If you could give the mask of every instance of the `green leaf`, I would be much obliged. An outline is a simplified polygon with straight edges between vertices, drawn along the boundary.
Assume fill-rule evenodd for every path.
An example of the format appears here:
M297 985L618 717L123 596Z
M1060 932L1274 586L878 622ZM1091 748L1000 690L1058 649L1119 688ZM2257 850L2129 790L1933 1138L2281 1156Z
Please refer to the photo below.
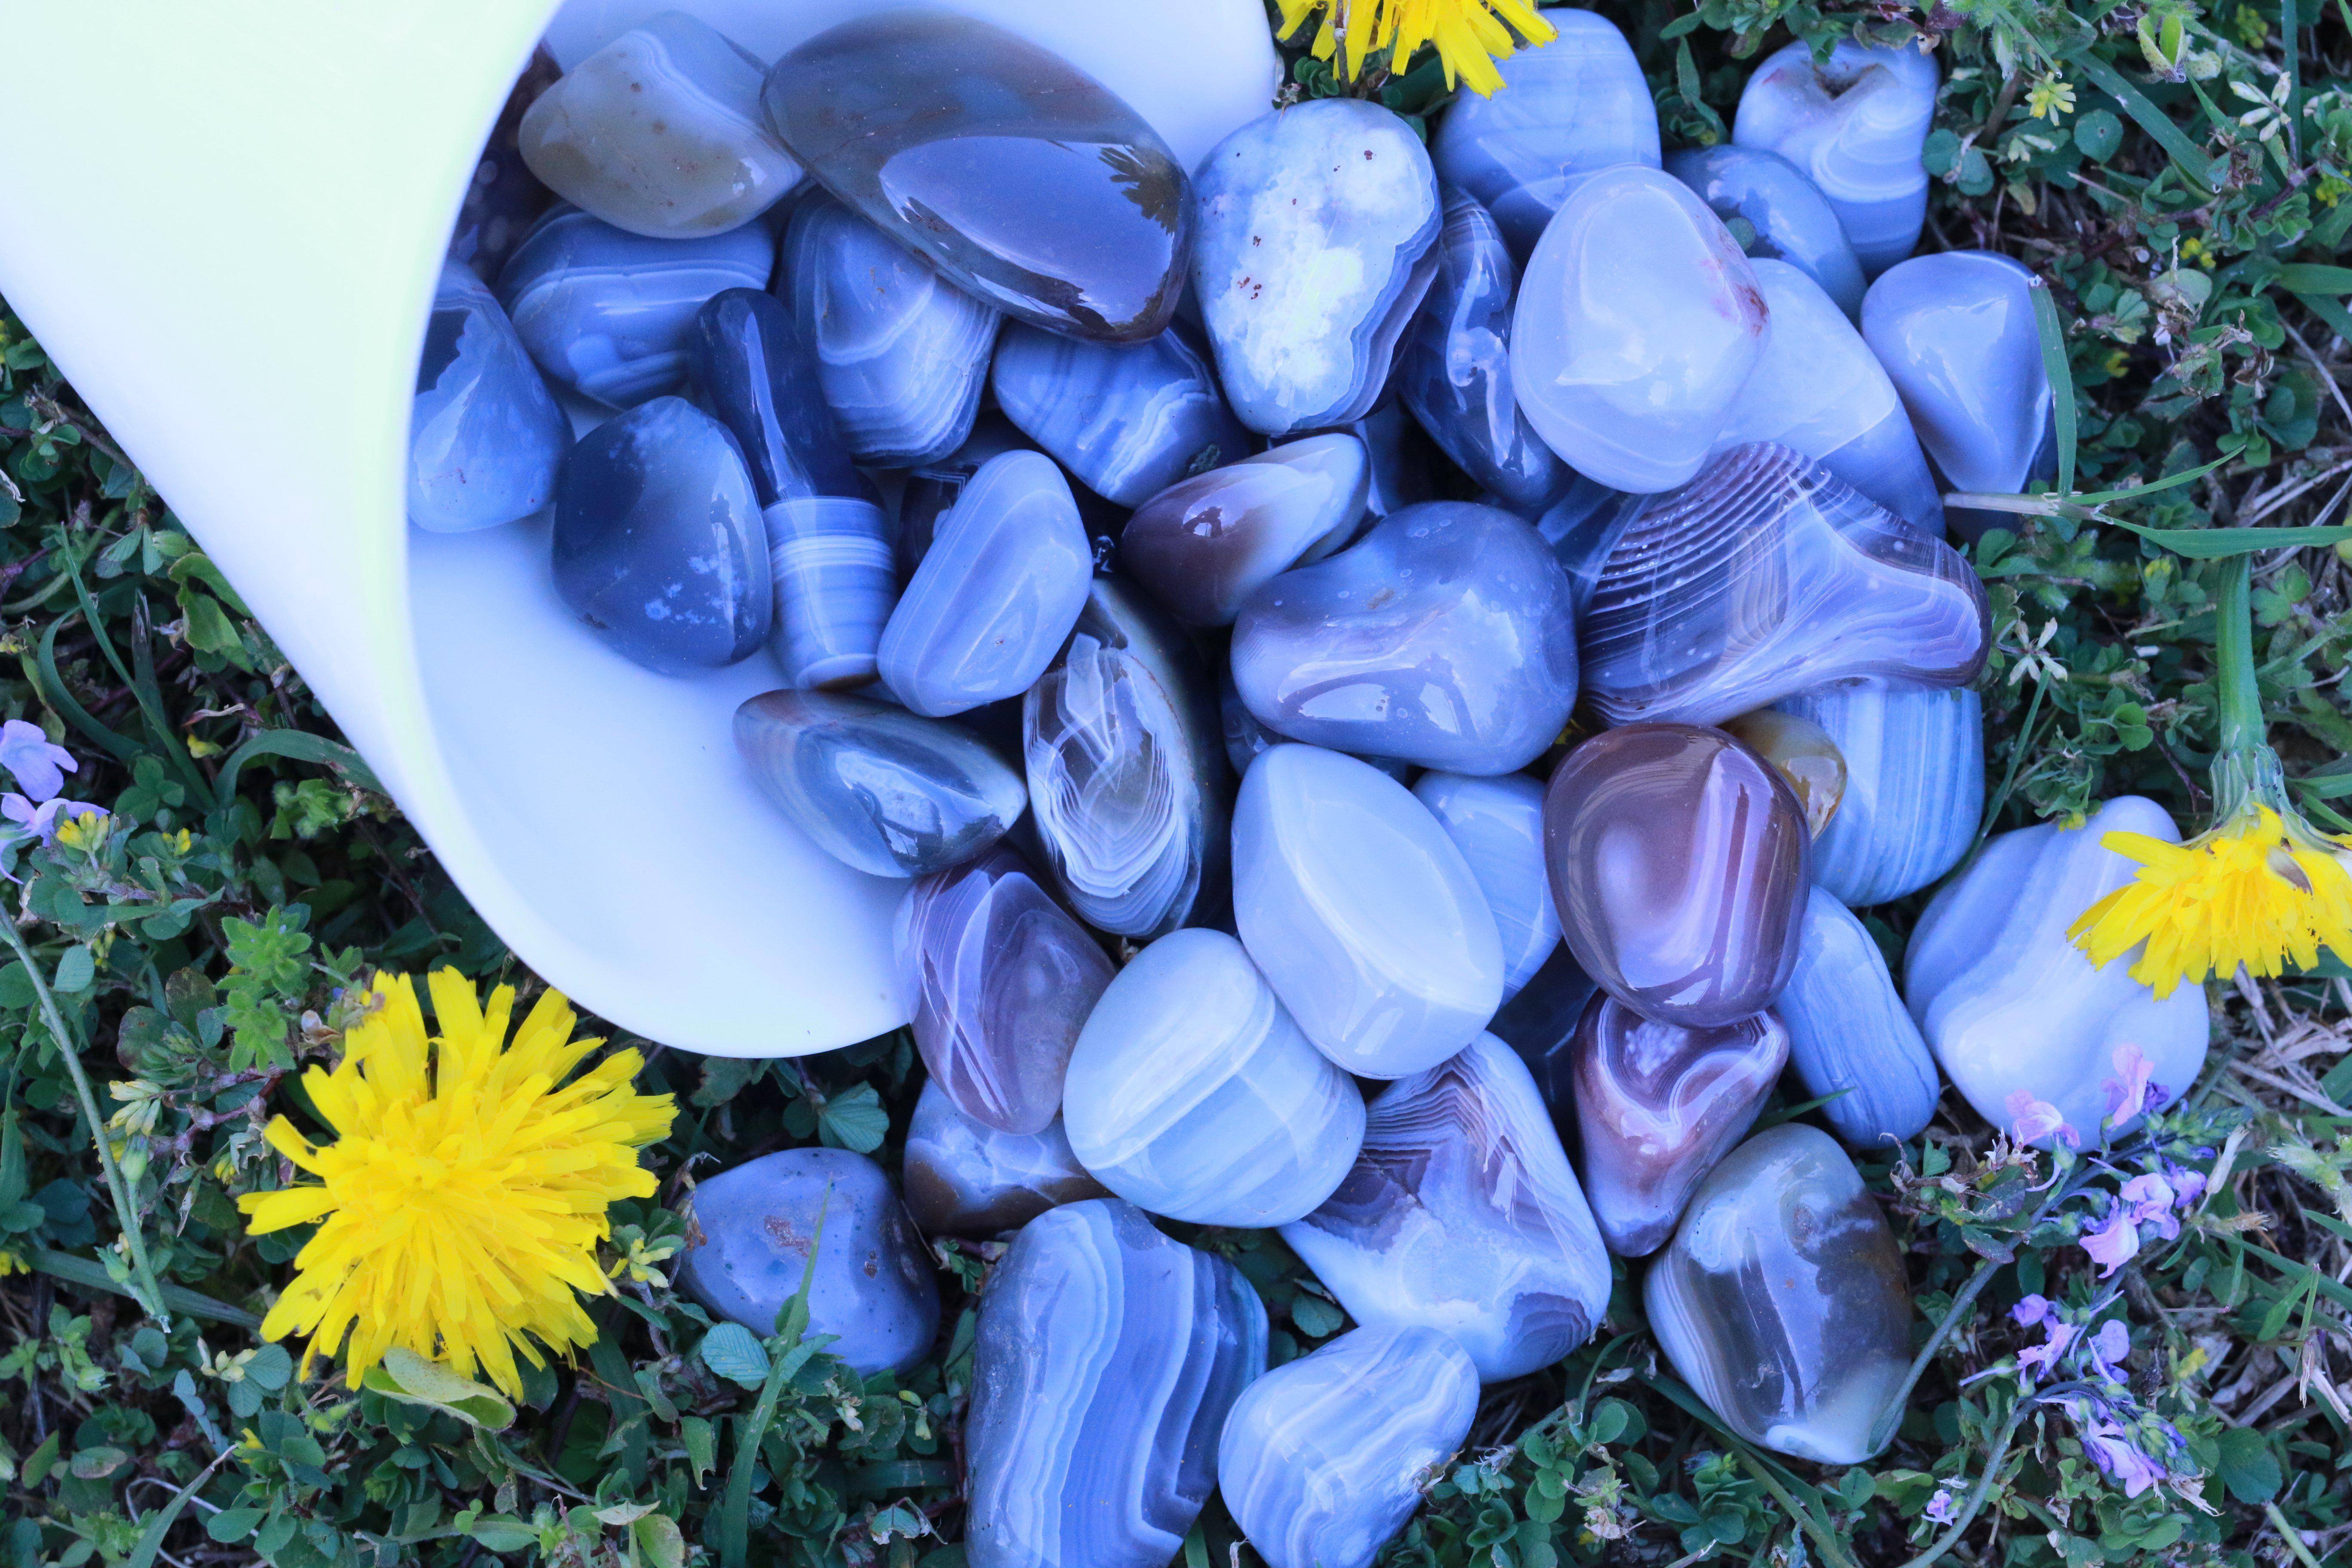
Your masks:
M251 1534L266 1515L266 1510L251 1507L240 1507L223 1510L208 1517L205 1522L205 1532L214 1542L226 1544L242 1541Z
M151 1568L160 1556L163 1542L190 1500L227 1455L223 1455L207 1465L163 1507L152 1515L130 1555L124 1560L123 1568Z
M2118 150L2122 138L2121 122L2116 115L2104 109L2092 109L2076 121L2074 132L2075 143L2084 155L2095 162L2104 163Z
M382 794L384 786L355 751L324 737L298 731L281 730L263 731L237 747L222 765L215 782L219 802L225 806L235 803L236 780L243 768L257 757L276 756L332 767L361 786Z
M539 1536L535 1528L527 1521L510 1516L494 1515L475 1521L467 1531L467 1535L489 1552L501 1554L520 1551L538 1543Z
M253 1360L246 1365L246 1377L266 1391L275 1392L286 1386L295 1370L292 1357L282 1344L266 1343L257 1349Z
M2177 171L2200 194L2210 191L2207 177L2210 164L2200 148L2167 115L2086 44L2063 56L2083 77L2114 99L2128 116L2164 148Z
M35 1249L24 1255L24 1260L34 1268L81 1287L136 1300L135 1292L127 1286L116 1283L101 1263L51 1249ZM172 1311L226 1323L256 1333L260 1330L262 1320L257 1315L173 1283L163 1285L163 1304Z
M2352 539L2352 526L2213 528L2210 529L2163 529L2126 522L2116 524L2185 559L2219 560L2278 549L2331 546Z
M635 1521L631 1528L635 1546L649 1568L682 1568L686 1561L686 1545L678 1523L663 1513L651 1513Z
M1321 1339L1337 1331L1344 1321L1344 1316L1338 1307L1311 1292L1302 1289L1294 1297L1290 1310L1291 1321L1308 1337Z
M770 1373L770 1359L757 1337L740 1324L724 1321L715 1326L703 1337L698 1352L703 1363L713 1373L748 1388L759 1388Z
M870 1153L880 1147L890 1126L887 1113L872 1084L861 1082L827 1098L819 1114L819 1138L827 1145L844 1148L858 1153Z
M69 949L61 956L52 984L57 993L75 995L89 989L95 977L95 961L91 951L87 945L78 945Z
M688 1415L679 1423L679 1436L692 1470L694 1483L698 1489L716 1464L716 1437L714 1426L707 1418Z
M2280 1463L2269 1442L2259 1431L2241 1426L2226 1427L2219 1436L2220 1459L2218 1471L2232 1497L2240 1502L2251 1505L2267 1502L2277 1495L2284 1479Z
M452 1414L471 1425L495 1431L512 1424L515 1407L495 1390L464 1377L401 1346L387 1350L381 1363L368 1370L362 1385L398 1401Z
M2352 295L2352 268L2333 265L2305 263L2288 263L2279 268L2278 279L2281 286L2294 293L2339 296Z

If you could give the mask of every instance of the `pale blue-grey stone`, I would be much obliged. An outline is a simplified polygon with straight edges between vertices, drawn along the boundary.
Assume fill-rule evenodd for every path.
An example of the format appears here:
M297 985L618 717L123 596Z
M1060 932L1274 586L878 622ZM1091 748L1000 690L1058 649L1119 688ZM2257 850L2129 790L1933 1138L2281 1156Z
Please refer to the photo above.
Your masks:
M899 499L896 555L901 584L909 582L933 541L935 529L979 471L990 459L1011 451L1035 451L1029 439L998 412L991 409L979 416L968 438L950 455L906 472Z
M1269 1568L1366 1568L1418 1507L1423 1489L1468 1436L1480 1396L1477 1368L1446 1333L1424 1326L1356 1329L1265 1374L1243 1393L1226 1421L1218 1449L1219 1487L1229 1511Z
M1934 1115L1940 1089L1934 1061L1895 987L1879 946L1855 916L1818 883L1810 891L1804 912L1796 969L1773 1006L1790 1035L1790 1058L1811 1099L1836 1096L1820 1109L1843 1140L1856 1148L1872 1149L1909 1140L1924 1129Z
M550 505L571 443L571 427L495 297L469 268L451 261L443 268L420 356L410 428L407 513L412 524L434 532L467 531L524 518Z
M1058 1115L1037 1133L1007 1133L961 1113L934 1079L926 1082L908 1128L902 1174L908 1210L924 1235L990 1239L1018 1229L1033 1217L1060 1205L1107 1196L1107 1192L1076 1161Z
M1294 564L1318 560L1350 540L1364 513L1371 471L1363 441L1344 431L1301 438L1179 481L1151 497L1129 518L1119 536L1118 563L1181 623L1198 626L1229 626L1255 588Z
M1859 312L1866 286L1860 264L1834 208L1801 170L1776 153L1733 143L1687 149L1666 155L1664 170L1692 188L1730 227L1751 258L1772 258L1795 266L1812 279L1850 320Z
M1778 701L1778 710L1810 720L1830 734L1846 763L1846 786L1836 814L1813 845L1813 879L1851 908L1863 908L1901 898L1934 882L1955 866L1970 847L1982 813L1985 767L1981 699L1970 687L1935 689L1906 680L1863 678L1813 688Z
M1090 489L1120 506L1134 508L1201 466L1234 461L1246 455L1253 442L1224 405L1207 359L1178 327L1140 343L1098 343L1058 335L1022 322L1006 327L997 346L990 385L1007 417Z
M1369 412L1387 383L1395 344L1433 277L1441 208L1435 175L1419 138L1395 113L1361 100L1317 100L1270 113L1235 132L1212 150L1199 169L1192 278L1226 395L1243 424L1271 436L1350 424Z
M1370 518L1376 520L1437 496L1433 467L1441 458L1433 444L1396 397L1384 395L1362 418L1352 421L1345 428L1363 443L1371 467L1365 507Z
M1461 850L1487 900L1501 939L1505 965L1504 997L1507 1002L1540 969L1562 940L1545 867L1542 830L1543 784L1524 773L1485 777L1432 771L1422 775L1412 790Z
M992 1274L981 1306L965 1436L969 1480L964 1550L973 1568L1161 1568L1176 1553L1215 1483L1215 1442L1237 1395L1265 1370L1268 1331L1265 1310L1250 1283L1229 1262L1162 1236L1132 1205L1108 1198L1058 1206L1028 1222Z
M1921 154L1935 110L1939 78L1934 58L1908 46L1864 46L1849 38L1837 41L1825 61L1816 63L1811 46L1801 40L1783 47L1756 68L1744 87L1733 126L1736 143L1780 153L1807 176L1835 209L1866 276L1874 277L1911 254L1924 223L1927 179Z

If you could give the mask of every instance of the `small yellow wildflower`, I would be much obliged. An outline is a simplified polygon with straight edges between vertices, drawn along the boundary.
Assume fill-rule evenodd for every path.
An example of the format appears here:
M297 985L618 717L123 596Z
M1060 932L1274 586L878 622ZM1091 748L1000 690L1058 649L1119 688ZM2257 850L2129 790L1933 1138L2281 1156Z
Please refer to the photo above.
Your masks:
M2200 237L2190 237L2182 240L2179 247L2179 256L2182 260L2198 266L2210 268L2212 264L2212 258L2210 251Z
M257 1234L317 1222L319 1229L296 1258L297 1276L262 1324L267 1339L306 1333L309 1357L342 1344L352 1384L394 1345L491 1381L515 1398L523 1391L514 1355L543 1364L533 1341L559 1352L593 1343L597 1332L577 1297L610 1291L595 1257L613 1200L656 1191L635 1151L667 1134L676 1110L672 1097L636 1093L637 1050L619 1051L564 1083L600 1040L570 1038L576 1016L559 994L542 995L508 1045L513 988L498 987L485 1010L464 977L446 968L427 977L440 1035L430 1037L410 978L377 976L374 1011L348 1032L344 1057L331 1072L310 1068L303 1087L338 1141L315 1147L280 1116L265 1131L268 1144L321 1182L239 1198Z
M668 1237L648 1243L640 1234L628 1236L625 1251L608 1270L608 1278L618 1279L625 1270L630 1282L665 1288L669 1284L668 1277L656 1267L680 1251L683 1246L682 1238Z
M12 1275L27 1271L27 1267L18 1256L5 1249L0 1249L0 1278L5 1278Z
M1505 85L1493 59L1512 56L1521 39L1533 47L1555 39L1558 30L1524 0L1281 0L1279 35L1287 40L1319 11L1323 17L1312 50L1318 59L1340 58L1340 73L1349 80L1361 79L1365 59L1376 50L1388 50L1387 69L1402 75L1414 54L1426 44L1435 45L1449 88L1462 81L1485 97Z
M56 830L56 841L69 848L93 850L102 843L110 819L106 812L87 811L60 822Z
M2027 103L2032 118L2041 120L2073 113L2076 106L2074 88L2053 70L2041 75L2027 91Z

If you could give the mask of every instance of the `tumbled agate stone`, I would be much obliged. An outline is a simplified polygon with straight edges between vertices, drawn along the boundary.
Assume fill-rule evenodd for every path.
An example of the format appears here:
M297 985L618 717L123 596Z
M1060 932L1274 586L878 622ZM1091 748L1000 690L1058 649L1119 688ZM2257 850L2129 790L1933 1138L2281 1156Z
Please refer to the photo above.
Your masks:
M1252 712L1269 728L1299 741L1468 773L1500 773L1524 767L1553 742L1577 700L1578 666L1569 580L1532 527L1507 512L1468 502L1431 502L1397 511L1337 556L1275 576L1248 601L1235 623L1231 658L1235 686Z
M697 313L709 299L731 288L764 289L773 268L776 244L764 226L747 225L724 234L688 240L658 240L627 233L570 206L558 206L535 224L499 276L497 291L524 344L552 383L598 403L626 408L680 387L687 377L687 339Z
M1183 630L1129 584L1108 576L1095 577L1067 644L1022 700L1023 752L1034 825L1054 879L1074 909L1098 930L1139 938L1157 936L1224 908L1229 895L1230 805L1233 790L1208 672Z
M1817 844L1839 812L1847 785L1847 765L1832 737L1818 724L1791 712L1766 708L1725 721L1720 727L1769 763L1790 786L1803 809L1809 830Z
M681 675L735 663L757 650L771 634L774 594L765 531L742 457L724 426L681 398L664 397L638 406L593 430L573 448L559 489L551 542L555 586L564 604L618 651L660 674Z
M1436 276L1398 353L1397 382L1404 405L1454 462L1511 509L1530 516L1542 510L1573 479L1517 409L1511 375L1509 341L1518 270L1494 219L1475 198L1450 186L1444 192Z
M1194 626L1229 626L1255 589L1294 564L1318 559L1350 538L1365 510L1370 470L1363 442L1349 433L1334 432L1297 440L1177 481L1144 501L1126 523L1119 540L1119 563L1181 622Z
M1359 1328L1267 1373L1242 1393L1223 1427L1218 1452L1218 1484L1228 1510L1269 1568L1367 1568L1418 1507L1423 1488L1468 1436L1480 1395L1477 1369L1450 1336L1433 1328Z
M1519 406L1544 441L1578 472L1611 488L1634 492L1664 491L1692 479L1715 447L1728 413L1760 355L1769 312L1752 268L1723 224L1686 186L1654 168L1628 164L1595 173L1568 200L1537 245L1521 282L1512 331L1512 376Z
M1584 691L1596 711L1612 724L1647 719L1713 723L1832 680L1864 675L1894 676L1939 687L1966 685L1982 666L1989 640L1989 602L1974 571L1948 545L1882 509L1785 447L1760 444L1738 447L1715 459L1693 484L1646 503L1615 526L1580 621Z
M1806 174L1834 207L1865 273L1873 278L1912 253L1924 221L1927 178L1920 156L1934 113L1939 77L1933 58L1910 47L1864 46L1845 38L1835 45L1825 63L1816 63L1810 44L1794 42L1769 57L1748 77L1738 105L1733 132L1737 144L1779 153Z
M903 1176L908 1209L922 1234L986 1239L1017 1229L1034 1216L1058 1205L1108 1195L1106 1190L1078 1164L1058 1116L1034 1134L1006 1133L961 1113L935 1079L926 1082L908 1129Z
M989 460L964 487L950 511L936 524L933 542L908 584L883 632L877 658L882 679L893 695L915 713L944 717L1022 693L1034 683L1066 639L1087 598L1093 565L1092 550L1067 484L1051 460L1035 452L1009 452Z
M999 405L1010 419L1089 489L1124 507L1136 507L1197 468L1238 459L1254 443L1226 408L1204 351L1194 346L1189 328L1174 328L1138 343L1094 343L1016 322L1006 329L998 345L990 382Z
M2143 1051L2167 1106L2194 1086L2206 1058L2210 1025L2205 987L2184 984L2161 1002L2127 971L2141 956L2138 948L2097 969L2064 934L2087 908L2136 877L2136 864L2100 844L2104 834L2121 831L2179 843L2179 831L2161 807L2142 796L2111 799L2078 828L2047 824L1995 836L1966 870L1938 891L1916 927L1906 955L1904 992L1912 1015L1946 1075L1987 1121L2004 1129L2017 1119L2008 1101L2020 1092L2055 1107L2086 1148L2096 1144L2108 1105L2106 1081L2121 1079L2114 1055L2127 1043Z
M1580 966L1609 994L1646 1017L1695 1029L1727 1025L1772 1005L1795 965L1809 871L1810 836L1794 793L1769 765L1720 731L1683 724L1641 723L1604 732L1572 750L1553 773L1545 800L1547 861L1566 941Z
M1229 1262L1166 1237L1135 1207L1113 1198L1063 1205L1029 1221L992 1274L980 1310L971 1408L965 1426L969 1498L964 1549L972 1568L1161 1568L1179 1549L1215 1482L1215 1444L1237 1394L1265 1369L1267 1321L1255 1290Z
M1418 1325L1447 1331L1469 1354L1486 1383L1520 1376L1558 1361L1589 1337L1607 1306L1612 1277L1608 1254L1527 1067L1501 1041L1482 1034L1454 1058L1390 1085L1370 1105L1361 1154L1332 1196L1307 1218L1281 1227L1284 1239L1359 1323L1370 1327Z
M1608 19L1592 11L1556 5L1540 13L1559 33L1552 42L1496 62L1506 87L1490 96L1458 95L1438 123L1431 152L1440 178L1466 191L1493 213L1516 257L1527 258L1551 217L1575 190L1597 171L1620 164L1660 165L1660 136L1656 112L1647 81L1623 35Z
M1858 1149L1878 1149L1916 1137L1934 1116L1940 1087L1935 1065L1888 973L1885 958L1867 930L1832 894L1816 883L1808 897L1797 967L1775 1005L1790 1036L1790 1058L1810 1099L1836 1096L1819 1109L1843 1142Z
M1813 280L1850 321L1859 313L1865 287L1861 267L1834 208L1801 171L1778 153L1753 147L1724 144L1679 151L1664 158L1665 170L1688 186L1731 228L1749 258L1779 260L1798 268ZM1739 234L1734 220L1746 226L1747 234Z
M926 463L906 473L898 510L897 558L901 585L910 581L933 542L936 529L982 468L993 458L1012 451L1035 451L1034 445L999 412L991 409L976 417L970 437L947 457Z
M731 40L689 15L670 10L655 16L580 62L534 102L520 124L520 152L539 177L565 199L614 226L657 238L686 238L725 232L755 218L800 183L802 168L765 125L759 104L764 65Z
M1463 852L1494 916L1504 952L1506 1001L1526 984L1560 943L1560 930L1545 868L1542 825L1544 790L1541 783L1523 773L1480 777L1431 771L1422 775L1412 791Z
M1441 215L1437 182L1421 141L1403 121L1376 103L1337 98L1311 100L1267 114L1234 132L1210 152L1198 171L1199 230L1193 247L1192 280L1227 398L1244 425L1270 436L1347 425L1368 414L1386 384L1397 340L1431 283Z
M1609 995L1594 996L1575 1033L1570 1051L1578 1148L1577 1167L1601 1235L1612 1252L1630 1258L1646 1256L1665 1243L1695 1189L1754 1123L1789 1058L1790 1035L1770 1009L1724 1026L1696 1029L1648 1020Z
M1340 1067L1365 1078L1396 1078L1435 1067L1476 1037L1502 999L1503 964L1496 921L1464 856L1425 807L1401 784L1368 763L1320 748L1286 743L1265 751L1250 766L1238 795L1234 829L1234 918L1242 942L1308 1038Z
M467 266L486 281L495 281L504 263L531 225L555 198L529 168L519 149L520 121L530 104L562 75L561 68L542 40L517 79L484 146L461 203L445 259Z
M1237 941L1223 932L1196 929L1175 931L1149 945L1122 969L1094 1007L1069 1063L1063 1110L1071 1145L1084 1167L1116 1194L1149 1211L1192 1223L1261 1228L1300 1218L1321 1204L1352 1165L1363 1138L1364 1103L1352 1079L1311 1046Z
M964 1115L1003 1132L1034 1135L1051 1122L1060 1108L1064 1068L1089 1011L1112 979L1112 964L1087 931L1044 892L1019 855L1001 845L973 861L916 879L900 904L894 931L900 997L931 1079Z
M1694 1196L1672 1242L1648 1273L1643 1293L1646 1316L1675 1368L1734 1434L1775 1451L1825 1464L1853 1464L1872 1456L1871 1429L1903 1379L1909 1358L1910 1302L1900 1253L1887 1223L1847 1156L1826 1133L1800 1123L1783 1123L1759 1133L1719 1163Z
M525 518L549 505L572 441L569 424L493 294L469 268L451 261L443 268L419 360L411 427L406 511L412 524L432 531L465 531Z
M765 1336L777 1332L779 1315L810 1274L808 1333L838 1336L827 1348L862 1375L908 1368L929 1354L939 1326L940 1300L926 1247L880 1166L862 1154L833 1148L803 1148L770 1153L699 1182L684 1204L688 1247L680 1263L679 1284L711 1311Z
M835 693L782 689L752 698L736 710L735 742L762 793L818 846L855 868L882 877L910 878L941 870L980 855L1009 831L1027 805L1022 779L988 745L957 724L919 717L887 703Z
M1166 143L1128 104L1061 58L992 24L931 8L898 8L848 20L791 50L769 71L762 97L772 127L821 184L893 238L929 258L958 287L1004 311L1052 331L1099 341L1129 342L1152 338L1167 327L1182 289L1192 227L1189 181Z
M1970 688L1932 688L1904 680L1864 678L1831 683L1781 699L1779 710L1812 721L1830 735L1845 764L1845 791L1837 815L1815 838L1813 879L1850 907L1861 908L1895 900L1932 883L1958 864L1973 841L1984 803L1984 737L1980 697Z

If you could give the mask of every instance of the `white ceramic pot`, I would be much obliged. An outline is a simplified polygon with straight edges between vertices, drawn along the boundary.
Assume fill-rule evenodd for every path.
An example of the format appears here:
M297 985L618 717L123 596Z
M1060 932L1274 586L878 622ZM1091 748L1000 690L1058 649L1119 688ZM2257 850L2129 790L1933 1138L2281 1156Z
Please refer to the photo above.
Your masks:
M855 874L807 843L756 792L730 744L732 709L777 680L764 657L697 681L656 677L606 649L561 607L550 583L544 521L458 536L414 533L404 521L404 456L415 363L445 239L490 123L542 29L565 65L666 5L657 0L574 0L557 16L554 0L112 0L46 4L0 5L0 58L11 62L0 118L0 290L237 589L483 915L529 966L595 1013L649 1039L714 1055L785 1057L855 1043L904 1021L889 978L888 917L904 885ZM1266 106L1279 75L1259 0L950 0L1064 54L1133 103L1189 162ZM675 0L766 58L883 0Z

